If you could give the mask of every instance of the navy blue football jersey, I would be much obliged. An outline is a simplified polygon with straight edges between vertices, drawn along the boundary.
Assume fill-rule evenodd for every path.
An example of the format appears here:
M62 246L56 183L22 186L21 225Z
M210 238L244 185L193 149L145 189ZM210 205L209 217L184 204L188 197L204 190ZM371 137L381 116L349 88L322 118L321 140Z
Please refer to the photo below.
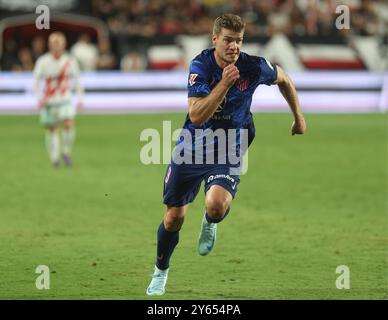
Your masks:
M223 101L219 106L211 118L199 127L194 125L187 114L183 128L189 131L195 138L192 142L192 151L196 140L204 138L195 133L195 129L209 129L214 131L218 129L247 129L249 146L255 135L255 130L251 110L252 97L256 88L261 84L270 85L277 79L277 67L264 58L249 55L241 51L239 57L235 64L239 71L240 77L229 90ZM188 90L188 97L204 97L210 94L212 90L221 80L223 71L217 64L214 55L214 48L207 49L193 59L190 66L187 88ZM188 144L178 138L177 145L181 143Z

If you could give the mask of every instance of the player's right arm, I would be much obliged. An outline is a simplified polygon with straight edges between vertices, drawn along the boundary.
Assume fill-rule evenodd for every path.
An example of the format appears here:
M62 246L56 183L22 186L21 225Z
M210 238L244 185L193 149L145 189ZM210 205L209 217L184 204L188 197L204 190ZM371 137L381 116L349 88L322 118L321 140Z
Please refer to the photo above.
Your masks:
M189 116L192 123L196 126L200 126L210 118L214 113L218 107L222 102L228 91L239 77L239 71L235 65L229 65L223 69L222 79L220 81L207 96L203 97L189 97L188 101L189 107Z

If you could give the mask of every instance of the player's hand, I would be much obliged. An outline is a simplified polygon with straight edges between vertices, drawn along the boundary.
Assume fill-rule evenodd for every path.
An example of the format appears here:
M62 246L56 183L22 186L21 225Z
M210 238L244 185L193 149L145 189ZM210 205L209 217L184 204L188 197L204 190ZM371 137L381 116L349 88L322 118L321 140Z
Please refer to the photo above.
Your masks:
M230 64L223 69L222 78L221 82L222 81L224 82L226 86L230 88L234 84L236 80L240 77L238 68L233 64Z
M299 134L304 134L306 130L306 123L304 118L303 115L297 115L296 117L295 115L295 120L293 121L291 131L292 135Z

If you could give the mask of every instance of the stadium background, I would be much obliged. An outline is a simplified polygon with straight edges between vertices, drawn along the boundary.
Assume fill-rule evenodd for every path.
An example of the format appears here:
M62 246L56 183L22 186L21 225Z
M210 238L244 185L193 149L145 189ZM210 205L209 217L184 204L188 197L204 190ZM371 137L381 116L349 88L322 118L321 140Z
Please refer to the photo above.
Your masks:
M184 226L180 244L173 258L166 299L387 299L387 169L388 50L387 45L388 10L386 1L308 1L219 1L215 0L169 1L90 0L46 1L50 9L50 30L37 30L35 8L40 2L0 0L0 93L1 175L0 200L1 229L0 297L4 299L58 299L142 299L152 271L156 241L155 232L164 212L161 203L163 165L143 165L138 157L143 143L139 141L141 130L157 127L162 133L162 121L171 120L174 129L181 126L187 106L185 90L188 64L195 55L210 45L209 38L214 18L225 11L240 14L248 23L243 51L263 56L280 65L290 74L297 88L308 126L306 136L290 138L289 131L292 119L276 87L259 87L252 104L258 134L250 153L248 174L244 177L231 215L220 229L216 251L205 260L197 256L195 248L203 209L203 193L192 205ZM85 89L84 112L78 118L74 169L51 170L44 150L43 131L39 128L31 72L38 56L46 51L46 42L49 32L62 30L68 38L68 49L77 58L82 70L81 81ZM51 269L51 290L35 289L35 268L43 263ZM337 265L348 265L351 273L351 290L338 290L335 286ZM350 10L350 29L338 30L335 25L337 5L347 5ZM205 273L213 280L211 284L202 280Z

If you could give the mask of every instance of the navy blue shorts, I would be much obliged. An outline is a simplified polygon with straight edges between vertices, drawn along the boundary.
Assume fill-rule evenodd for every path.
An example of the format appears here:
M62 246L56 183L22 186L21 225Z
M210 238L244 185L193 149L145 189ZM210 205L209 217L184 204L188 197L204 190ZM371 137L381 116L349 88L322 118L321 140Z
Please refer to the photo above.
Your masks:
M214 164L184 164L177 165L172 161L167 169L164 181L163 203L170 207L180 207L192 202L194 200L200 189L202 181L205 181L205 195L212 185L219 185L229 191L233 198L234 198L237 191L237 186L240 181L239 175L230 175L230 165Z

